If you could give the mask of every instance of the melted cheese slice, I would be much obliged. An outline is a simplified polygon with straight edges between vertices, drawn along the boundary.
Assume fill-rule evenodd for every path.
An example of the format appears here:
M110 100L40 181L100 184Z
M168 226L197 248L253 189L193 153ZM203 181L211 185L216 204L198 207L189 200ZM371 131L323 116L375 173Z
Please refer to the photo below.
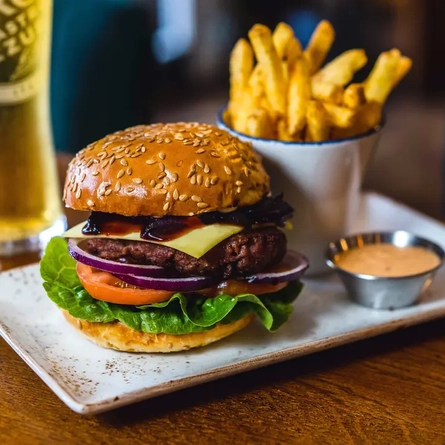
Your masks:
M139 232L135 232L120 236L96 235L86 236L82 233L82 229L87 222L83 222L68 230L62 235L66 238L81 238L85 239L92 238L103 238L128 240L142 242L148 242L165 246L181 251L196 258L200 258L211 249L222 241L243 230L242 226L223 224L213 224L194 229L181 236L169 241L155 241L142 239Z

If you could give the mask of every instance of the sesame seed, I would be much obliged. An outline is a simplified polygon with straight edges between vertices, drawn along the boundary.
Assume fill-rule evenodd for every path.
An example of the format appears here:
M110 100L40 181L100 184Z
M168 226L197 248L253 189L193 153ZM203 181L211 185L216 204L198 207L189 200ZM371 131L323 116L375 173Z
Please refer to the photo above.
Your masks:
M183 160L179 160L176 164L177 167L181 167L182 166L184 161Z
M95 204L92 200L88 200L87 203L88 206L93 207L95 206Z
M161 144L163 143L163 139L162 138L158 138L157 140L156 138L156 143Z
M197 163L196 164L201 168L205 167L204 166L204 164L199 160L195 162Z
M88 168L93 164L93 160L91 158L86 165L87 169Z
M204 135L201 133L195 132L195 136L200 137L198 138L203 138Z
M177 173L173 173L171 176L171 181L173 182L177 182L178 180L178 175Z
M167 194L168 192L166 189L162 188L163 189L159 189L159 193L163 194Z
M72 189L73 193L76 193L78 187L78 183L77 182L75 183L74 184Z
M181 195L180 194L179 199L182 203L183 202L187 201L189 198L189 196L185 194Z
M205 187L210 188L211 186L211 181L209 177L208 176L205 180L205 184L204 182Z
M247 167L245 165L243 168L243 171L246 177L250 176L249 175L249 171Z
M75 195L77 199L80 199L81 195L81 189L79 188L76 193L76 195Z
M238 187L236 191L236 193L239 193L237 194L241 193L242 189L242 187Z
M136 158L142 155L142 153L135 153L130 156L132 158Z
M164 172L165 170L165 165L163 163L159 163L159 168L161 172Z
M183 144L188 146L189 145L193 145L193 142L191 141L187 141L187 143L185 139L183 142Z
M181 134L177 134L174 136L175 140L180 140L180 141L184 140L184 138Z
M198 174L196 178L196 180L198 184L198 185L202 185L203 181L203 178L201 174Z
M215 132L215 135L219 137L223 135L219 132Z
M195 176L195 170L190 170L187 176L189 178L193 176L194 174Z
M109 189L105 191L105 196L109 196L112 192L112 191L113 190Z
M201 148L195 151L197 152L194 153L198 154L201 154L205 152L205 150Z
M169 209L169 203L165 203L163 207L163 210L166 211Z
M153 180L149 180L151 181L149 182L152 187L155 187L156 183L156 181L152 179Z
M193 185L195 185L197 181L196 175L194 174L193 174L190 179L190 183Z
M151 165L155 164L157 161L158 160L148 160L147 159L146 164Z
M85 172L84 171L81 175L80 180L82 183L84 181L86 176Z
M132 167L128 167L126 171L127 175L129 175L129 177L132 173Z
M229 167L225 166L224 167L224 171L225 171L227 175L231 175L232 173L231 169Z
M113 164L115 160L115 156L114 155L110 158L109 163L109 165L112 165Z
M219 179L217 176L214 176L211 180L211 184L213 185L217 184L217 183Z
M164 172L162 172L158 174L157 179L164 179L162 178L166 177L166 173Z
M173 196L174 200L178 200L179 198L179 194L178 189L175 189L173 193Z
M194 146L196 147L200 145L200 139L194 139L193 143L193 147Z
M123 175L124 177L125 171L123 169L121 170L117 173L117 179L120 179Z
M107 160L102 164L102 168L104 168L109 164L109 160Z
M239 180L238 180L234 183L238 186L242 186L243 184L243 182Z
M134 191L135 190L134 187L130 186L128 186L125 188L125 192L128 193L130 193Z
M205 208L209 206L207 203L203 202L198 202L197 205L199 208Z
M121 165L126 167L127 165L128 167L128 163L127 160L123 159L121 159L120 162Z
M115 192L119 192L121 188L121 182L119 181L118 180L115 186Z
M133 177L132 182L136 184L141 184L143 182L142 179L138 178L134 178Z
M163 188L163 184L161 183L159 183L155 185L154 188L154 189L158 190L162 188Z
M202 134L206 136L211 134L212 133L212 129L207 129L209 130L202 131Z
M164 160L166 158L166 154L164 152L160 152L158 155L158 157L162 160Z
M140 148L141 152L144 153L146 152L146 148L143 144Z
M171 139L167 138L163 141L168 144L171 143Z
M191 199L196 202L201 202L202 200L202 198L196 195L192 195Z
M209 143L209 139L204 139L202 140L200 145L203 146L207 146Z
M105 190L103 189L101 189L97 191L97 195L98 197L102 197L105 193Z
M220 158L220 155L217 153L213 151L210 153L211 156L216 158Z
M210 172L210 168L208 164L205 164L204 167L204 173L208 173L207 174Z

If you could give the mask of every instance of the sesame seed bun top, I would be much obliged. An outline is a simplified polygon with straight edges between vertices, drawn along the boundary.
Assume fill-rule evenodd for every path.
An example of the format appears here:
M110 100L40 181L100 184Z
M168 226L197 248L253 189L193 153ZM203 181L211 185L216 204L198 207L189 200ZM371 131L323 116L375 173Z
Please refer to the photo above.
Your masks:
M66 206L77 210L96 211L120 214L126 216L162 216L166 215L189 216L205 212L217 211L254 204L262 199L270 190L269 177L262 166L260 157L253 150L251 145L242 142L225 131L209 124L180 123L141 125L111 134L81 150L69 164L64 189L64 199Z

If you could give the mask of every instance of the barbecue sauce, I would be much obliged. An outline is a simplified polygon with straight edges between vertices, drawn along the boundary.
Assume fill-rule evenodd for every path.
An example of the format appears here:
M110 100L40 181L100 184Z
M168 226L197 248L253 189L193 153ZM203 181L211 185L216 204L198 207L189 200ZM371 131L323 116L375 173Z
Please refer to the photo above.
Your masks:
M211 212L189 217L175 216L153 217L149 216L129 217L111 213L92 212L82 230L83 235L123 236L135 232L139 232L142 239L156 241L168 241L184 235L194 229L217 223L223 223L249 227L256 224L272 223L282 227L286 221L293 216L293 208L283 200L281 195L274 198L268 196L253 206L240 207L231 212Z

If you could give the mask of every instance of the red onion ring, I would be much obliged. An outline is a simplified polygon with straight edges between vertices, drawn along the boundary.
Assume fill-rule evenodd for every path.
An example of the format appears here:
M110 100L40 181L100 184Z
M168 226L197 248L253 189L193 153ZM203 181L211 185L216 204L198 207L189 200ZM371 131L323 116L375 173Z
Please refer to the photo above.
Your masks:
M219 282L218 278L203 276L199 276L180 278L157 278L136 276L131 274L124 275L118 274L113 274L119 279L129 284L144 288L177 292L191 292L204 289L213 286Z
M79 247L79 241L74 239L70 239L68 245L68 250L70 254L75 260L92 267L114 274L134 274L139 276L156 277L163 277L168 275L168 271L163 268L158 266L148 265L124 264L109 260L99 258L85 251Z
M248 277L240 278L250 283L259 283L276 284L295 280L301 277L309 266L308 259L303 255L297 252L290 250L288 250L285 257L282 261L289 265L289 269L278 272L267 272L259 273Z

